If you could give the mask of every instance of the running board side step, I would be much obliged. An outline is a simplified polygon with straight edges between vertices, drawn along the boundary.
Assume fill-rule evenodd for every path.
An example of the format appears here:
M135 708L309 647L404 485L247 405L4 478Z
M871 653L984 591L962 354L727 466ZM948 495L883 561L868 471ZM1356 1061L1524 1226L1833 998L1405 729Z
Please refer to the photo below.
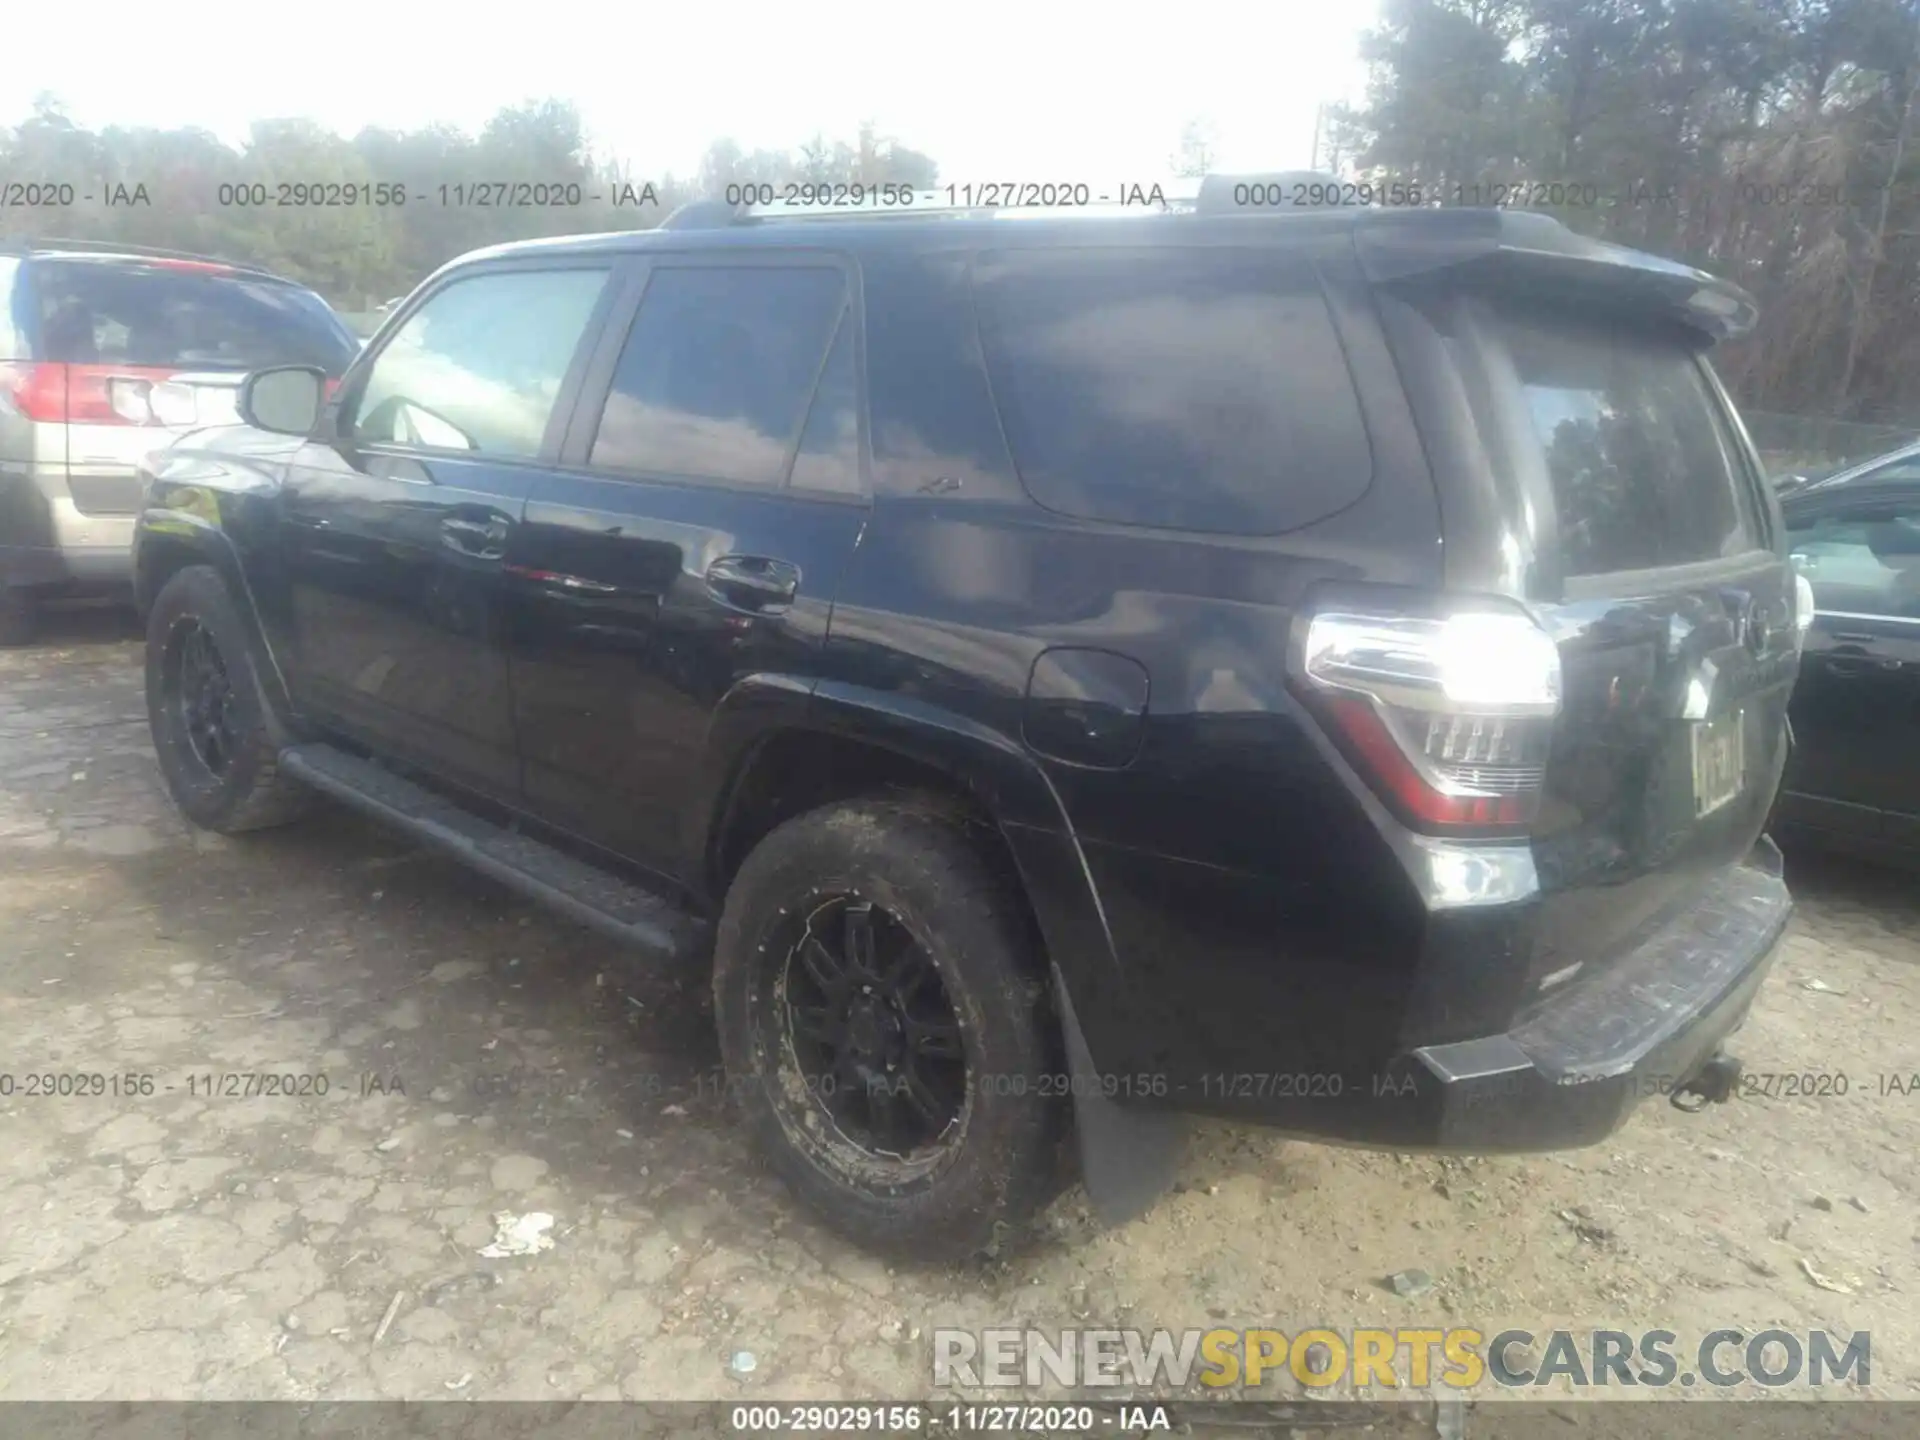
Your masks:
M579 860L550 845L491 822L381 766L322 743L302 743L281 750L278 764L285 773L351 806L407 832L523 894L617 940L663 959L697 955L709 937L707 924L667 898Z

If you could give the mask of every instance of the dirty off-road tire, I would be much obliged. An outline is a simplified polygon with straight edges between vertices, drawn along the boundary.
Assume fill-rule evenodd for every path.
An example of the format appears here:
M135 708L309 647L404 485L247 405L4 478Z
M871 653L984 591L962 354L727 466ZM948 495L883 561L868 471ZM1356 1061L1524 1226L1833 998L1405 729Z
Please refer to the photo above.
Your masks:
M288 823L311 807L312 793L277 771L277 756L284 739L267 706L252 666L242 622L224 583L212 568L198 565L181 570L162 588L149 613L146 654L146 694L151 731L163 777L178 807L192 823L228 835Z
M1067 1104L1046 1077L1060 1070L1038 946L1019 900L957 821L911 799L874 799L837 804L799 816L770 833L748 856L729 890L717 935L714 979L717 1022L730 1086L764 1155L800 1198L830 1226L864 1247L924 1259L963 1259L1016 1234L1057 1188Z

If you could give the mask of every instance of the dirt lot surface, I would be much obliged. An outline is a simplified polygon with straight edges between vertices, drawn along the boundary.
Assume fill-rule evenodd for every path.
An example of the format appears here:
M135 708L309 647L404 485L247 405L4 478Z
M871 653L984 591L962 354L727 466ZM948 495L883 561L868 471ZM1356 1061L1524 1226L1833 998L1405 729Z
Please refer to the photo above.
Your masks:
M1691 1116L1652 1100L1611 1143L1565 1156L1460 1161L1341 1152L1219 1126L1197 1132L1180 1190L1131 1227L1103 1232L1070 1193L1025 1252L963 1268L887 1267L815 1228L749 1156L726 1111L701 976L632 971L603 941L392 835L331 808L296 828L231 842L190 831L166 802L150 751L133 632L105 613L67 617L46 644L0 657L0 1072L0 1283L0 1394L12 1399L878 1398L928 1395L934 1326L1387 1326L1669 1329L1690 1340L1716 1328L1871 1331L1873 1396L1920 1397L1920 1234L1916 1227L1920 1093L1899 1093L1920 1065L1920 882L1827 861L1792 865L1801 908L1787 949L1736 1048L1753 1072L1846 1076L1846 1095L1749 1097ZM551 1250L488 1259L497 1211L554 1215ZM120 1076L119 1095L26 1094L33 1074ZM1382 1278L1417 1266L1434 1288L1402 1299ZM296 1095L247 1093L257 1074L292 1077Z

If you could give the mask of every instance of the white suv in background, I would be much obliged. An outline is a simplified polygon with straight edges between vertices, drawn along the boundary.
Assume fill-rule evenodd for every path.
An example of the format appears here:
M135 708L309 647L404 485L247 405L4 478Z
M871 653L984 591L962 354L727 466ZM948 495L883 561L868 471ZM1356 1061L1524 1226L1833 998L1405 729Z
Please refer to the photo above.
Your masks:
M199 256L105 243L53 240L0 247L0 645L30 640L38 601L50 596L116 590L130 582L131 529L142 500L135 468L144 456L192 428L237 422L234 399L240 379L251 369L278 364L312 365L337 378L358 352L358 342L324 300L309 289L260 270Z

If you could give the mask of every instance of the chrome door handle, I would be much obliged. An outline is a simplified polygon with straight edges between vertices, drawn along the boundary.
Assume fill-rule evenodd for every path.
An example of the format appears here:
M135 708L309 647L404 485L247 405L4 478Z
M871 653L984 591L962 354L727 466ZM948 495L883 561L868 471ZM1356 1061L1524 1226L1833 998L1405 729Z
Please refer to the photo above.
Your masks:
M709 564L705 577L709 590L725 602L739 607L764 611L784 607L796 598L800 577L800 570L792 563L768 557L731 555L722 557Z
M503 521L493 520L484 522L452 517L441 520L442 536L449 547L480 558L497 558L504 553L504 546L508 536L508 527Z

